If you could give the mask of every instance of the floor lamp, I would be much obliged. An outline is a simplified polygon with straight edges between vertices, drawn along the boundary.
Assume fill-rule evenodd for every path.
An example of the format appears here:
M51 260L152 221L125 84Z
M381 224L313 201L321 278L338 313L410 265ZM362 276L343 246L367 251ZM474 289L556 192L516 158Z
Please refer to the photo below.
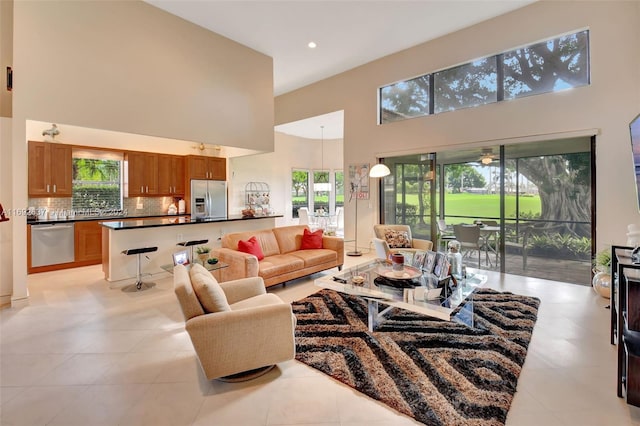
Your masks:
M374 178L382 178L389 175L391 173L389 168L385 165L380 163L372 167L369 173L369 177ZM361 256L362 252L358 250L357 237L358 239L358 231L357 220L358 214L357 210L358 204L358 195L356 192L355 209L355 228L354 251L345 253L349 256Z

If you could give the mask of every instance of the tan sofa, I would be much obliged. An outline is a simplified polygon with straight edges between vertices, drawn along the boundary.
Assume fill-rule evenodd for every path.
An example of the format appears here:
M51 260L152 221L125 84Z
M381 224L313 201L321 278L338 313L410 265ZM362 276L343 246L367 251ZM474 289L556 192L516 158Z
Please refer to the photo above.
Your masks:
M309 228L305 225L296 225L276 228L227 234L222 237L222 248L213 251L213 256L218 257L220 261L230 265L220 271L222 281L258 276L263 278L266 287L278 284L314 273L335 267L341 269L344 262L344 243L342 238L329 236L323 236L321 249L300 250L304 230ZM257 238L265 258L259 262L256 256L238 251L238 240L246 241L253 236Z
M267 293L262 279L258 277L219 283L206 271L202 268L207 277L193 278L193 267L190 272L182 265L177 265L174 269L174 289L185 319L185 328L189 335L205 375L209 380L232 375L244 376L244 372L253 372L248 377L253 377L268 370L272 365L295 358L295 345L294 332L296 320L290 304L284 302L274 294ZM208 280L203 287L202 279ZM198 291L205 294L199 298ZM256 373L255 369L262 369L260 373ZM210 308L212 304L216 305L214 309Z

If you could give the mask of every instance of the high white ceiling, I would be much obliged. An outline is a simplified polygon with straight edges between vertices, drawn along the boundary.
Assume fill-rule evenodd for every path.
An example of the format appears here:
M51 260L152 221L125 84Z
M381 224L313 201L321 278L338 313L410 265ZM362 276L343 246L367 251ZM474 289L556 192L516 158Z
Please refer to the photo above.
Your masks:
M276 96L337 74L398 51L408 48L524 6L537 0L396 0L374 1L335 0L317 1L295 0L283 1L261 0L145 0L146 2L272 57L274 69L274 92ZM308 126L308 132L297 136L318 138L318 127ZM306 45L313 40L318 46L312 50ZM325 131L332 132L333 125L327 125Z

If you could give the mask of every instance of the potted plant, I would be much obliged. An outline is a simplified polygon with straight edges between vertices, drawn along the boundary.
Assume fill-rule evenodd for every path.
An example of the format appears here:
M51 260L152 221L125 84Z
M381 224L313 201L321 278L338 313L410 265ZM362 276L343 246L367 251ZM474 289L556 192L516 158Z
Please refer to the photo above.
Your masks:
M592 280L592 285L597 294L605 298L610 298L611 286L611 250L609 247L608 249L604 249L598 252L593 260L593 270L594 276Z
M196 252L198 255L198 257L202 263L204 265L207 260L209 257L211 250L211 248L207 246L199 246L196 248Z

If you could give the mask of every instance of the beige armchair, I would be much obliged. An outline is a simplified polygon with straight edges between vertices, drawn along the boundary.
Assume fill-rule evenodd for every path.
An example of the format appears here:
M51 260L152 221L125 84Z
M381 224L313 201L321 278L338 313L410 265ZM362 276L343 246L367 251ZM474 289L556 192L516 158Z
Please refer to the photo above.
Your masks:
M219 283L200 265L194 263L190 271L182 265L177 265L174 269L174 289L185 319L185 326L206 377L210 380L215 378L232 381L256 377L267 372L277 363L295 358L295 342L294 338L295 320L290 304L285 303L276 295L267 293L262 278L254 277Z
M408 225L388 224L379 224L374 226L374 231L377 239L384 240L387 244L391 253L402 251L413 251L420 250L427 251L432 250L433 246L432 241L422 239L412 238L411 229ZM403 244L409 247L397 247L396 244Z

